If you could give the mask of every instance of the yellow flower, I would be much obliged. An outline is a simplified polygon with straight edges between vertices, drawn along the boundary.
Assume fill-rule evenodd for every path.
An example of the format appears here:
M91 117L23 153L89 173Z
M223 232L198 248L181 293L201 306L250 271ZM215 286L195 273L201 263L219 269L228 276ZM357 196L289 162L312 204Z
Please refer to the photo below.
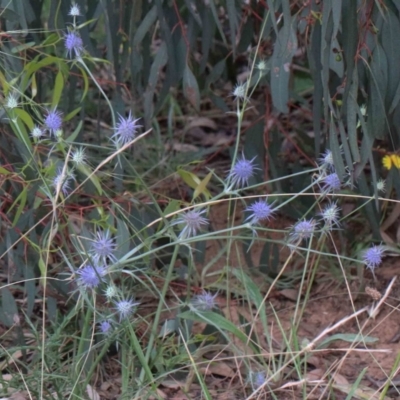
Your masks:
M382 162L383 166L387 169L389 170L393 167L400 169L400 156L396 154L390 154L392 155L387 155L383 157Z
M400 156L399 156L396 154L392 154L391 157L392 162L394 166L398 169L400 169Z
M391 169L392 165L392 160L390 155L385 155L382 160L382 163L384 167L385 168L389 170Z

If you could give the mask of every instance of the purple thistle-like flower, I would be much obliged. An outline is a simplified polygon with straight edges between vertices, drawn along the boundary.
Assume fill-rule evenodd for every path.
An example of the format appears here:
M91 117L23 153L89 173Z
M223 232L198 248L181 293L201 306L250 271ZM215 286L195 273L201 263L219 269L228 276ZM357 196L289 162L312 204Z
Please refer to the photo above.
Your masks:
M323 186L325 191L330 192L340 190L341 186L341 183L339 177L336 173L332 173L327 175L326 175L323 180Z
M111 321L105 320L99 323L99 328L102 333L106 335L110 333L112 326L110 322Z
M50 132L54 134L57 131L61 129L62 125L62 114L54 109L54 110L48 112L48 114L44 120L45 126Z
M363 261L369 269L373 272L382 262L382 257L384 253L384 249L381 245L375 246L377 245L373 245L372 247L364 251L362 257Z
M191 308L192 308L198 311L209 311L216 307L215 297L216 298L218 294L219 293L217 293L213 295L207 291L203 290L202 294L201 294L194 296L190 303Z
M75 176L70 172L66 169L65 173L63 168L58 168L56 174L53 178L52 183L53 188L54 186L55 192L57 192L57 188L60 187L60 189L65 196L70 192L72 180L75 180Z
M245 159L243 155L242 158L237 161L234 165L228 176L228 178L235 187L241 187L248 186L249 180L254 174L255 170L259 169L253 164L256 157L250 160Z
M293 229L291 233L290 234L290 241L295 242L310 238L313 234L317 224L315 220L311 219L309 220L305 220L297 222L293 227Z
M114 259L113 252L116 247L114 240L111 236L111 232L107 229L106 231L97 231L94 239L91 244L92 250L91 248L91 253L94 260L98 262L107 258Z
M180 224L185 225L180 234L178 238L185 239L191 237L196 236L197 233L203 226L208 224L208 220L202 216L207 210L200 210L202 211L194 210L189 210L179 216L176 220L172 222L171 226Z
M135 310L137 305L141 304L140 303L136 303L131 299L123 299L116 302L116 307L115 307L120 317L120 321L129 317Z
M64 40L65 40L64 44L67 51L67 56L72 57L74 53L76 57L80 56L83 50L83 42L80 36L75 31L71 31L66 34Z
M116 125L115 129L115 133L113 134L112 138L117 144L122 145L131 142L135 138L137 130L142 126L137 124L140 119L133 119L131 112L129 112L128 118L125 118L120 115L119 117L119 121Z
M253 224L255 224L265 220L269 220L273 213L274 212L271 206L266 202L262 200L258 200L250 205L250 206L246 208L246 211L252 212L246 220L251 222Z
M76 271L79 276L79 284L87 288L93 289L99 286L107 272L107 268L104 266L96 266L89 264Z

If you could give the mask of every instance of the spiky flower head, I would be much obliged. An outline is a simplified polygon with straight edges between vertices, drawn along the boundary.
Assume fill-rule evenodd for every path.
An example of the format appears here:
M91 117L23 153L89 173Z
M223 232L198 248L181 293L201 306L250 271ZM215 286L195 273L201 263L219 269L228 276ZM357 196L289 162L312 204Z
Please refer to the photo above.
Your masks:
M69 13L69 15L75 17L80 16L80 10L79 6L75 3L72 3L71 6Z
M119 117L119 121L116 125L115 129L115 133L112 135L112 139L119 145L124 145L132 141L135 137L138 130L141 126L138 122L140 118L136 119L133 118L130 111L128 117L125 118L120 115Z
M64 40L65 49L67 50L67 55L72 58L75 54L75 57L80 57L84 48L82 39L76 31L70 31L65 35Z
M109 285L109 287L108 285L104 291L104 294L108 302L109 302L118 296L118 292L115 286L113 285Z
M103 280L107 272L107 268L104 266L99 266L88 264L82 268L77 271L78 276L79 274L78 282L81 286L92 289L98 287Z
M250 206L246 208L246 211L252 212L251 213L246 220L251 222L251 224L256 224L263 221L268 221L271 217L272 216L274 211L271 206L270 204L263 200L258 200L250 205Z
M204 291L200 294L194 296L190 303L190 307L195 310L200 311L210 311L214 308L216 307L215 297L216 298L218 294L219 293L217 293L213 295L207 291L203 290Z
M243 84L237 83L232 93L236 100L244 100L246 97L246 84Z
M386 181L383 179L379 179L377 183L377 187L376 185L377 190L383 193L387 192L386 191Z
M85 149L83 147L79 147L72 152L71 157L72 162L76 164L76 166L82 165L86 164L86 160L87 158L85 153Z
M44 134L43 130L38 126L36 124L32 130L31 135L34 139L40 139L43 135Z
M263 71L267 70L267 64L265 60L261 60L257 63L256 68L262 72Z
M254 174L255 170L259 169L254 165L254 161L256 157L250 160L246 159L243 155L240 159L238 159L232 168L228 176L228 180L230 180L233 186L238 187L243 187L248 186L249 180Z
M326 228L330 229L335 225L339 226L339 215L340 209L335 202L334 202L327 204L321 213L322 219L324 220Z
M319 162L320 167L325 170L331 171L332 172L335 170L333 156L331 150L327 149L318 160Z
M101 332L102 333L106 335L110 334L111 332L112 326L109 320L105 320L99 323L99 328Z
M58 167L56 174L53 179L51 184L54 188L56 193L57 192L59 187L61 191L64 195L65 196L70 192L71 188L72 181L76 179L73 173L66 169L64 172L64 168L60 167L59 169Z
M340 190L341 187L341 183L339 177L337 173L333 173L326 175L323 179L323 187L326 192L332 192Z
M11 109L17 108L18 106L18 101L17 96L13 93L11 93L7 96L5 104L6 108Z
M383 246L379 245L373 245L373 246L363 252L362 257L363 261L366 265L368 269L370 269L374 274L374 270L382 263L382 257L385 251Z
M296 242L311 238L316 228L317 224L315 220L311 219L307 220L298 221L295 225L294 224L292 231L289 236L291 242Z
M137 305L141 304L139 303L135 303L132 299L128 298L126 299L122 299L116 302L115 305L120 318L120 321L129 317L136 309Z
M46 129L50 131L50 133L56 134L55 133L56 131L61 130L62 124L62 114L55 109L53 110L48 112L48 113L44 121Z
M101 261L105 262L108 258L111 259L115 259L113 253L116 247L115 240L111 237L111 233L108 229L104 231L101 230L97 231L93 240L91 243L91 253L93 260L99 263Z
M208 220L202 216L207 210L197 210L193 209L181 214L176 220L172 222L172 226L177 225L184 225L184 226L179 236L180 239L184 239L196 236L197 232L201 230L202 226L208 225Z

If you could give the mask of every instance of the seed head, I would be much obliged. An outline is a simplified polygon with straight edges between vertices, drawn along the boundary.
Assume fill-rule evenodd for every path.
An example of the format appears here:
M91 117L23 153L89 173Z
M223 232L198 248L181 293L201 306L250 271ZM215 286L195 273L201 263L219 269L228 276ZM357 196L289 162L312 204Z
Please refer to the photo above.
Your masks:
M74 54L76 57L80 57L83 50L84 49L82 40L78 33L74 31L71 31L66 34L64 38L64 44L67 51L67 55L72 58Z
M185 225L181 232L179 236L180 239L184 239L196 236L197 232L201 230L202 226L208 225L208 220L201 215L207 211L205 210L198 211L193 209L186 212L180 215L176 220L172 222L172 225Z
M131 111L126 119L119 115L119 121L115 128L115 132L111 138L119 145L123 145L132 141L135 137L138 130L141 126L138 123L139 119L134 119L132 116Z
M251 222L251 224L256 224L262 221L269 220L273 213L274 212L271 206L266 202L262 200L258 200L245 209L247 210L246 211L252 212L251 213L247 219L247 220Z
M46 127L51 133L55 134L56 131L61 130L62 124L62 114L54 109L53 111L49 111L44 121Z
M218 294L219 293L217 293L213 295L207 291L203 290L202 294L201 294L194 296L190 303L190 307L195 310L200 311L210 311L214 308L216 307L215 297L216 298Z
M255 167L253 163L256 157L250 160L245 159L243 155L242 158L236 162L228 176L228 180L231 180L231 183L236 187L243 187L248 186L249 180L254 174L255 170L260 168Z
M77 273L79 276L78 280L80 285L88 288L93 289L99 286L107 272L107 268L104 266L97 266L89 264L77 271Z

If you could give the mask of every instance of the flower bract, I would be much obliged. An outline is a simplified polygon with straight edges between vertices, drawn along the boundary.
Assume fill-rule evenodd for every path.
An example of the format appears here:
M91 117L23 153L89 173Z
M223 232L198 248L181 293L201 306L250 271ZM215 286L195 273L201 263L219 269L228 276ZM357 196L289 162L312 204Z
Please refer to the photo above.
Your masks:
M295 242L311 238L315 230L316 226L316 221L312 219L308 220L303 220L298 222L294 225L291 233L290 234L290 240Z
M70 192L72 180L75 180L75 176L70 172L68 170L64 171L64 168L60 167L57 171L56 174L53 179L52 184L52 185L57 193L58 187L59 187L62 192L65 196Z

